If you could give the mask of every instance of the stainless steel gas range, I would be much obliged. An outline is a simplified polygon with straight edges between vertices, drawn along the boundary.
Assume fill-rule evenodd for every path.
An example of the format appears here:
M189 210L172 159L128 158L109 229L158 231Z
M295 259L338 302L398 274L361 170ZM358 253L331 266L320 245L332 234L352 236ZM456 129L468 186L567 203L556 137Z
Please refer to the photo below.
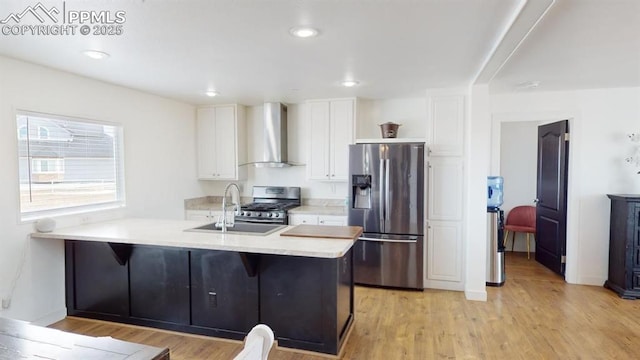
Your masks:
M254 186L252 192L253 200L252 204L242 205L240 215L236 215L235 220L237 222L266 223L275 224L288 224L288 215L287 210L301 205L300 187L261 186Z

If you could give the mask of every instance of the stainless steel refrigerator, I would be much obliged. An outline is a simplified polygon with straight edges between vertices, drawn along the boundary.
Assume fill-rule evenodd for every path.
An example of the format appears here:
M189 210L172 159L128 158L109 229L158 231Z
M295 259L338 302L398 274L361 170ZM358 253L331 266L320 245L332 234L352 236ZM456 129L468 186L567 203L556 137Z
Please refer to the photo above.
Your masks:
M372 143L349 145L349 200L348 221L350 226L363 226L364 232L354 246L354 279L356 283L375 286L423 289L424 232L424 143Z

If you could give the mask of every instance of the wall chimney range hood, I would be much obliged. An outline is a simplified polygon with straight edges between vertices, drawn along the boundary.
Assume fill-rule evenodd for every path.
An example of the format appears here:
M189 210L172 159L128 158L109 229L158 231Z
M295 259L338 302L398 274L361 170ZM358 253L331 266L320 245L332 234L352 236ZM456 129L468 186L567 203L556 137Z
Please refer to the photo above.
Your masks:
M263 142L264 140L263 160L254 163L255 167L288 167L292 165L288 162L287 133L287 106L281 103L275 102L264 103L264 131Z

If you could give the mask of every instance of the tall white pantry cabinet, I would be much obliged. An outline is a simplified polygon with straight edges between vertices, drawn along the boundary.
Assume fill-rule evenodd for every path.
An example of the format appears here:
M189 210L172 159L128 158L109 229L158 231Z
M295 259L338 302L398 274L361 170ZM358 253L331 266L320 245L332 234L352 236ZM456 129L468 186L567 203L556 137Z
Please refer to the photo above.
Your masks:
M463 236L462 232L463 212L464 147L463 141L465 117L465 94L441 94L428 94L428 163L428 195L427 228L426 271L425 287L464 291L463 266Z
M246 166L246 134L245 109L242 105L233 104L229 105L219 105L197 108L197 137L198 179L205 180L245 180L247 175Z

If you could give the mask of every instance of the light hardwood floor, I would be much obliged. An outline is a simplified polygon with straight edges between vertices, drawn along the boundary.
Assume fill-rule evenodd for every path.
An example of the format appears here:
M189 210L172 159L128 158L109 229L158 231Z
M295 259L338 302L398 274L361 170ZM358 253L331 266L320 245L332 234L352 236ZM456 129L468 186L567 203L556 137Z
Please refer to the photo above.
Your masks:
M618 359L640 359L640 300L623 300L609 290L596 286L568 285L562 279L532 260L527 260L526 253L507 253L507 281L502 288L488 288L488 302L466 301L462 292L431 290L419 292L356 287L356 322L345 349L342 359ZM51 327L78 333L95 336L107 336L154 346L171 348L171 359L232 359L243 347L239 342L219 341L208 338L74 318L67 318ZM325 357L274 349L268 359L282 359L319 360Z

